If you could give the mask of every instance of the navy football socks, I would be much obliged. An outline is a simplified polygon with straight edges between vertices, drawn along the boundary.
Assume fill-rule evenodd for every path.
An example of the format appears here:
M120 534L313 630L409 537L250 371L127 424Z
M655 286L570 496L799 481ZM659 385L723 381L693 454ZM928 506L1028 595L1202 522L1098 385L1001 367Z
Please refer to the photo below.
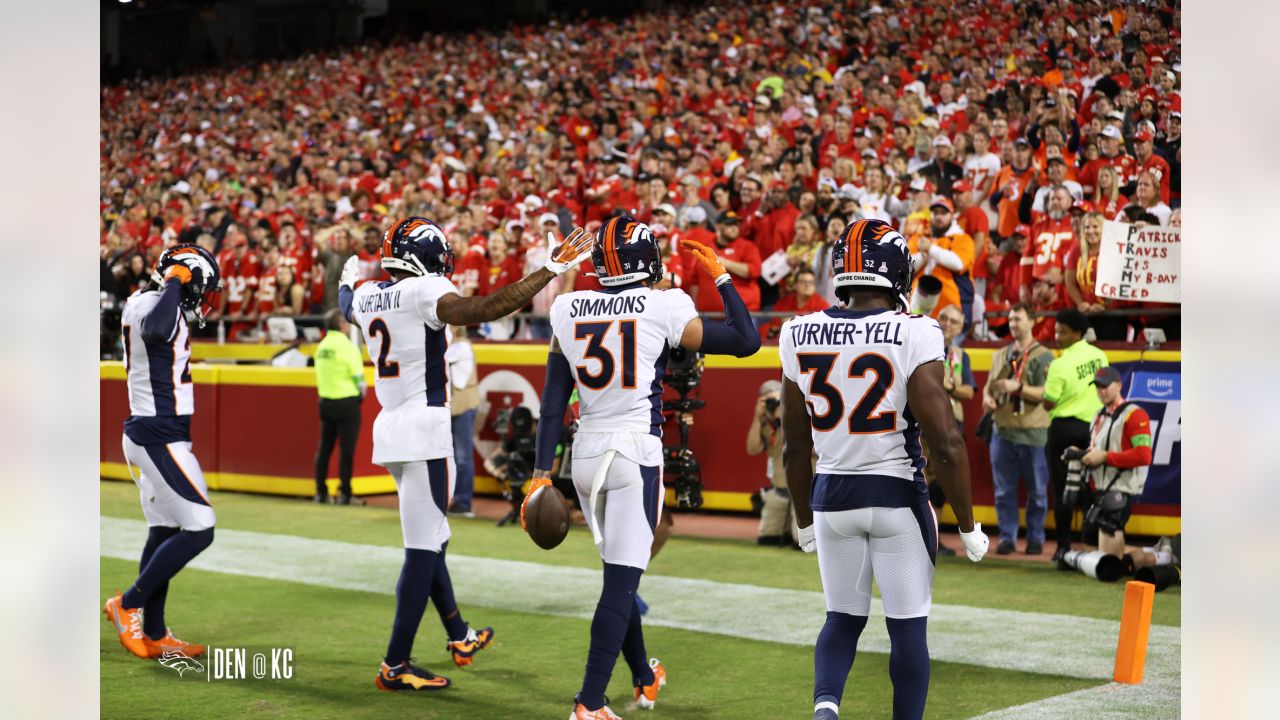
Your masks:
M435 574L440 563L441 555L427 550L406 548L404 564L397 586L397 602L392 632L385 659L386 664L393 667L409 659L420 621L431 593Z
M622 653L631 671L633 685L649 685L653 683L653 671L648 662L648 658L644 644L642 624L641 619L642 614L638 594L634 602L627 630L622 646Z
M930 666L927 643L927 617L901 619L887 618L886 623L891 643L889 671L894 690L893 701L893 720L918 720L923 717L927 697L930 674Z
M165 604L169 582L166 580L153 591L144 604L143 629L147 637L153 640L162 639L167 633L164 617ZM159 546L165 541L180 532L178 528L161 526L150 526L147 540L142 553L139 568L139 574L143 571Z
M450 641L460 641L465 639L468 631L468 627L457 606L446 561L447 541L443 546L440 555L440 560L435 572L430 598L436 609Z
M842 692L856 655L857 644L868 619L867 617L832 611L828 611L826 621L817 639L815 651L815 704L824 696L838 705L842 697Z
M189 562L212 543L214 532L213 527L198 531L178 530L162 541L158 541L136 581L122 596L122 605L126 608L144 608L144 621L146 605L159 589L167 586L168 581L180 571ZM153 541L149 532L148 545ZM159 620L163 623L163 611Z
M591 625L591 639L583 684L577 700L589 710L596 710L604 705L604 694L618 655L629 632L632 615L638 614L634 597L643 571L639 568L605 563L604 568L604 578L602 591ZM642 639L637 634L637 639L642 647Z

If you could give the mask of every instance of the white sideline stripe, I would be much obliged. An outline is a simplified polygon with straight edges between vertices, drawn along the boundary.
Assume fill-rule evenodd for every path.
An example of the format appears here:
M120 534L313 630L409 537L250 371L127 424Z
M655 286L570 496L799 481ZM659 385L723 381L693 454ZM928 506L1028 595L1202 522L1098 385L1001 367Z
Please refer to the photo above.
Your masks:
M929 646L932 659L1005 669L1093 679L1110 679L1119 622L1052 614L933 604L929 625ZM812 647L826 615L822 593L646 574L641 583L642 594L651 606L645 624ZM403 558L403 549L218 528L216 542L190 564L197 569L350 590L393 595ZM590 619L601 584L600 570L450 554L449 567L456 594L464 604L549 615ZM1143 686L1110 684L984 715L983 720L1013 718L1132 717L1136 707L1147 718L1177 717L1180 695L1180 628L1152 625ZM133 561L139 556L147 531L143 521L104 517L100 521L101 556ZM890 648L880 600L873 600L872 617L859 642L859 650L887 654Z

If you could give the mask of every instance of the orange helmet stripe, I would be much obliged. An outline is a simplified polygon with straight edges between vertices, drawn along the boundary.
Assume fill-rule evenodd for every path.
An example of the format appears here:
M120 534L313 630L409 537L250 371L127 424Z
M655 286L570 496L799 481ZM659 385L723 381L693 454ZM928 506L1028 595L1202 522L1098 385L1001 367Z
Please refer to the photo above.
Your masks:
M842 272L861 272L862 264L862 250L861 233L867 222L866 220L858 220L847 235L847 242L851 247L847 247L845 258L845 265Z
M606 269L610 276L619 276L622 274L621 269L621 264L617 256L616 245L614 235L614 231L620 219L620 215L610 220L604 229L605 247L604 254Z
M408 232L418 227L428 224L422 220L414 219L406 219L394 225L385 233L382 248L382 257L392 257L392 245L391 240L399 233L404 232Z

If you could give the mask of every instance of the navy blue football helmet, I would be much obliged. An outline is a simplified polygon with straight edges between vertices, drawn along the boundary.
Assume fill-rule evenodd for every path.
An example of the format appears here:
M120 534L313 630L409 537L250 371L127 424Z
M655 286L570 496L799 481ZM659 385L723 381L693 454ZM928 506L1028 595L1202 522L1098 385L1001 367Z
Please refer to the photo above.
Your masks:
M191 280L182 286L179 299L179 305L182 310L192 314L200 327L205 327L204 315L213 305L216 299L216 295L221 289L221 278L218 263L211 253L196 244L179 244L164 250L151 277L157 285L163 285L165 275L172 266L180 264L186 267L191 273Z
M877 288L891 291L900 310L908 310L914 274L907 243L901 234L886 222L879 220L860 220L851 223L845 228L832 248L831 264L834 284L841 299L846 299L848 293L841 293L839 288Z
M601 286L618 287L639 281L650 280L656 283L662 279L663 271L660 248L656 239L648 226L627 215L622 215L610 219L601 226L592 251L592 261Z
M410 217L395 223L385 231L381 251L381 266L385 269L406 272L416 276L433 275L447 276L452 273L454 256L443 230L433 222L423 217Z

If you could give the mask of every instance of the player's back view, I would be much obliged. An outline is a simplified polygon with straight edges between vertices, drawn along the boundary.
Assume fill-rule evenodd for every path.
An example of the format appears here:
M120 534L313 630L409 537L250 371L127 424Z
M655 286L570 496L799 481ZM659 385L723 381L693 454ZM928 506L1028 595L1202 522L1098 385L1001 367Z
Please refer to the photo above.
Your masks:
M926 633L937 547L937 523L928 499L920 440L922 429L939 467L939 478L954 508L968 555L976 563L985 552L987 539L973 523L967 459L942 382L943 336L934 319L905 313L913 275L903 236L881 220L850 223L832 249L832 269L840 306L785 322L778 341L785 380L783 393L784 461L804 549L811 552L816 545L828 613L815 650L815 720L835 720L860 633L869 615L872 577L880 588L891 642L890 675L894 686L894 720L919 719L923 714L930 675ZM811 452L817 451L816 473L811 471Z
M121 317L131 414L126 421L123 442L125 460L138 487L149 532L140 563L140 574L129 590L109 598L103 611L115 625L122 646L139 657L158 657L166 651L178 651L192 657L202 654L206 647L177 640L163 622L169 580L213 541L215 515L199 463L191 451L190 421L195 409L189 362L191 354L186 312L203 324L203 314L212 294L220 289L220 276L216 260L204 248L184 244L171 247L162 254L148 286L128 298Z
M715 280L725 306L726 323L698 319L692 300L682 290L652 290L663 274L660 250L648 227L628 216L617 216L603 224L592 256L603 290L574 292L558 297L550 310L553 333L538 430L534 481L525 502L550 483L549 473L569 397L576 384L580 400L580 419L572 450L572 476L582 509L604 563L604 583L594 617L584 680L570 716L571 720L606 720L617 717L605 704L603 694L620 650L629 664L637 705L651 709L666 678L666 668L646 655L636 590L648 563L655 529L662 512L661 382L669 350L675 346L711 354L752 355L759 347L759 336L728 275L711 249L694 242L681 243Z
M397 590L396 613L388 648L375 683L382 690L428 691L449 687L450 681L410 662L413 642L429 597L435 603L449 638L447 649L458 667L471 665L475 653L491 644L493 629L470 630L458 611L444 555L451 535L446 513L454 482L448 367L445 357L451 325L469 325L496 320L522 307L557 275L587 258L591 237L579 229L557 248L543 268L486 297L463 298L448 277L453 268L453 254L442 229L426 218L412 217L394 223L385 233L379 262L393 280L353 287L360 272L360 257L349 257L340 278L339 305L345 316L361 328L375 366L375 393L382 407L373 427L373 463L385 466L397 484L405 557Z

